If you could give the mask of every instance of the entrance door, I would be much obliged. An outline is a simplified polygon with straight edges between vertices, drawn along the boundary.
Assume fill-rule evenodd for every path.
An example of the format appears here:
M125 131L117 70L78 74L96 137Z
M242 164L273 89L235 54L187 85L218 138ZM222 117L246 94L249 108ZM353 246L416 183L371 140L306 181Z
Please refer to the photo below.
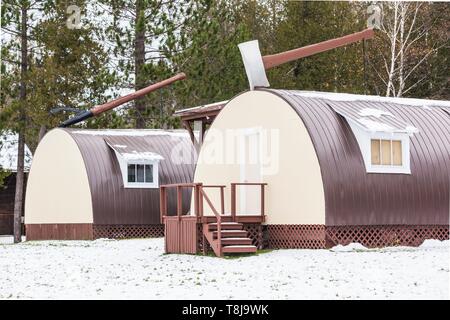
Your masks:
M241 141L241 145L240 152L241 156L240 173L240 182L261 182L262 178L261 173L261 137L260 132L256 127L245 131ZM243 185L238 187L239 189L240 204L238 213L242 215L255 215L260 213L260 186L247 186Z

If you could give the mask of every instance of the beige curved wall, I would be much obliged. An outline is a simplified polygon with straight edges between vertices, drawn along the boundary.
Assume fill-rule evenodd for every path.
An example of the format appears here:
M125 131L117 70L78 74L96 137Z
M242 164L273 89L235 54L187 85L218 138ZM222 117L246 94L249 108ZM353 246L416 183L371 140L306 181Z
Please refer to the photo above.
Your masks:
M235 129L258 128L272 137L271 142L265 145L272 146L272 142L278 141L278 170L265 170L263 165L262 180L268 183L265 206L266 205L267 224L325 224L325 209L324 194L319 163L310 137L301 119L289 104L274 94L262 91L251 91L240 95L228 103L215 120L208 133L199 155L199 160L195 173L195 181L207 184L223 184L227 185L225 197L226 212L230 212L230 182L240 182L241 169L239 164L231 162L231 154L238 152L239 147L233 146L232 139L226 139L233 134L239 135L244 133ZM219 194L210 189L206 190L219 209ZM205 203L205 215L211 213ZM278 132L278 138L272 136L272 132Z
M82 156L75 142L68 133L61 129L54 129L46 134L38 146L34 156L27 184L25 207L25 224L93 223L92 203L88 179Z

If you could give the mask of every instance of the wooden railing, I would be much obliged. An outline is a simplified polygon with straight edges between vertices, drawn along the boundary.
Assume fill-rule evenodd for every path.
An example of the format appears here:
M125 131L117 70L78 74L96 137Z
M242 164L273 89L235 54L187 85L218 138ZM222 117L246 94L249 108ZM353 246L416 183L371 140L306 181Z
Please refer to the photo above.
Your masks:
M182 200L182 188L194 188L194 211L196 216L199 216L200 209L199 196L199 192L201 183L181 183L179 184L168 184L160 186L160 215L161 223L163 223L164 217L167 216L167 188L176 188L177 192L177 216L181 219L183 205Z
M204 188L220 188L221 211L220 215L225 215L225 210L224 193L225 185L204 185L201 183L181 183L179 184L168 184L160 186L160 214L161 222L163 221L163 217L167 215L167 188L176 188L177 192L177 216L181 217L182 213L182 188L193 188L194 192L194 215L198 217L203 217L203 203L200 191L203 190L202 194L205 195ZM209 202L208 204L212 207L212 203L208 197Z
M232 220L236 222L236 192L237 186L260 186L260 196L261 194L260 200L261 198L260 205L260 212L262 219L262 221L264 221L265 213L265 186L267 186L267 183L259 183L242 182L238 183L231 183L231 212Z
M204 185L201 183L184 183L180 184L169 184L160 186L160 218L162 224L167 214L167 188L176 188L177 192L177 212L178 220L181 220L183 204L182 199L182 188L193 188L194 192L194 215L197 217L203 217L203 205L205 200L215 216L217 220L217 243L216 252L220 257L222 254L222 236L221 232L222 228L222 217L225 213L224 202L224 193L225 185ZM209 197L205 191L205 188L220 188L221 210L221 214L217 211Z
M168 214L167 198L168 194L167 193L169 188L176 188L177 196L177 202L176 211L179 225L183 212L183 203L182 194L183 188L189 188L193 189L194 195L193 199L194 203L194 208L193 212L195 217L202 218L204 214L204 200L207 203L217 220L217 241L215 251L218 256L222 256L222 218L226 217L225 212L225 206L224 195L225 185L204 185L201 183L183 183L179 184L168 184L160 186L160 213L161 223L164 223L165 218ZM261 221L264 221L265 213L265 187L268 183L231 183L231 221L237 222L236 215L236 192L237 186L260 186L261 190ZM220 191L220 214L205 191L208 188L218 188ZM180 236L177 241L181 241Z

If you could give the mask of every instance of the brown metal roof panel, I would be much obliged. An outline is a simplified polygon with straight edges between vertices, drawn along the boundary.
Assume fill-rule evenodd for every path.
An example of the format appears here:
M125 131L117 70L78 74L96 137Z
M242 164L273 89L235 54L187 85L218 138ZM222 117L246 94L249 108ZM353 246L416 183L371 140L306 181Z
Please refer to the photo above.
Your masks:
M91 189L95 224L159 224L159 188L124 188L119 164L113 149L107 143L125 146L128 151L152 152L161 155L164 159L160 161L159 170L159 184L180 182L193 182L194 163L182 164L177 164L172 161L170 153L175 146L181 147L185 152L195 152L193 148L188 135L168 133L164 134L160 131L141 136L134 136L126 131L122 136L118 130L82 132L82 130L66 129L72 136L77 143L84 159ZM190 205L190 190L183 190L183 211L188 212ZM169 199L168 207L170 212L176 212L176 199L173 194Z
M439 107L427 108L374 101L335 101L318 97L305 97L292 91L280 90L268 90L285 99L297 112L307 128L318 156L324 187L327 225L366 225L389 224L449 224L449 154L450 120ZM411 174L370 173L366 172L362 156L355 138L347 122L334 109L344 110L353 116L365 108L378 108L392 113L397 120L389 124L408 123L420 130L411 137Z

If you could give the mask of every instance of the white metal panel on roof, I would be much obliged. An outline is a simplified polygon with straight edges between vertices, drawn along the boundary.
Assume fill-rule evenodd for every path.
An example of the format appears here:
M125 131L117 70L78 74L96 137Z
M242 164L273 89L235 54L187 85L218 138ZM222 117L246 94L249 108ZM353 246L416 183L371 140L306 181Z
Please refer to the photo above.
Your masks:
M417 131L419 130L412 125L395 116L380 104L378 103L370 103L370 105L359 103L350 103L342 101L334 101L330 106L334 111L344 117L348 121L350 121L365 131L374 132L405 133L411 134L419 132Z

